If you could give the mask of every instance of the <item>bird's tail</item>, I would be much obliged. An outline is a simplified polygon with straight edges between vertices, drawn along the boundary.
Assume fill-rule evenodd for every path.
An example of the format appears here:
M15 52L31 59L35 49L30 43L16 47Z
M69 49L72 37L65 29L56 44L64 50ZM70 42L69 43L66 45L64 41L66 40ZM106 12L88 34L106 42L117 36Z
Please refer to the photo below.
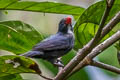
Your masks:
M37 57L35 58L40 57L43 55L43 52L37 51L29 51L23 54L20 54L20 56L31 57Z

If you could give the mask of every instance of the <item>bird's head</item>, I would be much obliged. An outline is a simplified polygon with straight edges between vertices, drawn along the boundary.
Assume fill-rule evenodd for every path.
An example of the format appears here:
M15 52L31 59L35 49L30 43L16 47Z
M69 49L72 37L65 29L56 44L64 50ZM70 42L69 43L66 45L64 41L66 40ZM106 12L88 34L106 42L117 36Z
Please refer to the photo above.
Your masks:
M72 18L70 17L65 17L67 18L64 18L60 21L59 25L58 32L67 33L69 32L67 31L73 31L72 24Z

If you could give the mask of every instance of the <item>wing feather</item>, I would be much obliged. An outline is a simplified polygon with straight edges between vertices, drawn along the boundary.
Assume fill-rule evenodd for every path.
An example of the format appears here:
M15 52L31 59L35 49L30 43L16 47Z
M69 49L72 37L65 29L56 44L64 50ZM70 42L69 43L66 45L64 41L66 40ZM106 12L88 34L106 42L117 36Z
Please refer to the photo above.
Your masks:
M38 50L36 51L41 50L45 51L48 50L52 50L65 49L69 47L69 42L67 37L63 36L53 35L55 36L51 36L51 37L46 39L33 47L33 50Z

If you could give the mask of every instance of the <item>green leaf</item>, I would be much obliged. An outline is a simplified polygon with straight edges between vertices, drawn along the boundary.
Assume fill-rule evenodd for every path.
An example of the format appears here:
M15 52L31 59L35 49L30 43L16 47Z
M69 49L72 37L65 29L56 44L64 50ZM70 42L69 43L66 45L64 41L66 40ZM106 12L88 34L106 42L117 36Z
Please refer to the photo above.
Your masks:
M80 16L75 25L74 30L76 41L75 46L75 50L76 50L83 47L86 43L91 40L97 31L97 30L99 26L97 25L99 25L103 14L105 9L106 4L105 1L102 1L98 2L92 5L84 11L82 15ZM119 8L120 4L120 1L117 1L113 6L113 7L110 12L110 14L107 19L106 21L106 25L108 23L111 18L113 18L118 11L120 11L120 6ZM114 33L112 32L108 34L102 41L106 39Z
M76 50L83 47L86 43L88 43L95 34L98 28L98 25L91 23L85 23L81 25L80 28L79 27L75 35L76 40L75 38L75 44L74 49Z
M81 24L86 23L93 23L99 25L100 22L105 9L106 4L105 1L100 1L96 3L87 8L82 14L77 21L76 26L75 24L75 29L79 27ZM120 6L119 8L120 4L120 1L118 1L116 0L115 3L112 8L110 12L110 14L106 22L107 22L113 17L114 17L115 14L119 11L120 11Z
M39 69L37 64L33 61L31 59L20 56L0 56L0 77L6 76L14 74L23 73L34 73L41 74L41 71Z
M0 49L6 50L14 53L15 54L20 54L26 52L32 48L33 46L34 45L43 39L43 36L38 32L31 26L27 24L20 21L6 21L4 22L0 22L0 31L1 29L0 33L0 37L1 35L0 40L1 40L0 43Z
M19 0L0 0L1 6L0 4L0 8L5 8L11 4L17 2Z
M16 10L29 11L40 12L49 13L64 14L65 14L80 15L84 10L84 8L78 6L74 6L66 4L61 3L49 2L41 2L29 1L25 1L11 0L0 0L1 5L0 3L0 9L3 10Z
M99 24L102 16L105 9L105 5L104 1L99 1L101 2L98 2L94 4L87 8L79 18L76 23L75 25L75 29L77 29L81 24L86 23L90 23Z
M6 76L0 77L0 80L23 80L21 76L18 74L11 74Z

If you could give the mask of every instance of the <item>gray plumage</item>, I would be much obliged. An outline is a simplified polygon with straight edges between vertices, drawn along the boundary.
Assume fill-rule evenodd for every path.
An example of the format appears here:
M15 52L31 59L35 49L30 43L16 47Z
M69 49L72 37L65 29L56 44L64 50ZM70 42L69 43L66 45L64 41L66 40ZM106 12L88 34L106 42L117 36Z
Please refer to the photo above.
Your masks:
M34 58L41 58L50 62L53 64L57 65L58 66L63 66L63 65L59 63L58 65L58 62L61 62L56 58L58 58L66 54L73 48L74 44L74 35L73 35L71 23L69 24L67 24L65 23L66 19L62 19L60 23L59 24L59 28L57 33L56 34L49 37L37 44L32 48L32 50L21 55L24 56Z

